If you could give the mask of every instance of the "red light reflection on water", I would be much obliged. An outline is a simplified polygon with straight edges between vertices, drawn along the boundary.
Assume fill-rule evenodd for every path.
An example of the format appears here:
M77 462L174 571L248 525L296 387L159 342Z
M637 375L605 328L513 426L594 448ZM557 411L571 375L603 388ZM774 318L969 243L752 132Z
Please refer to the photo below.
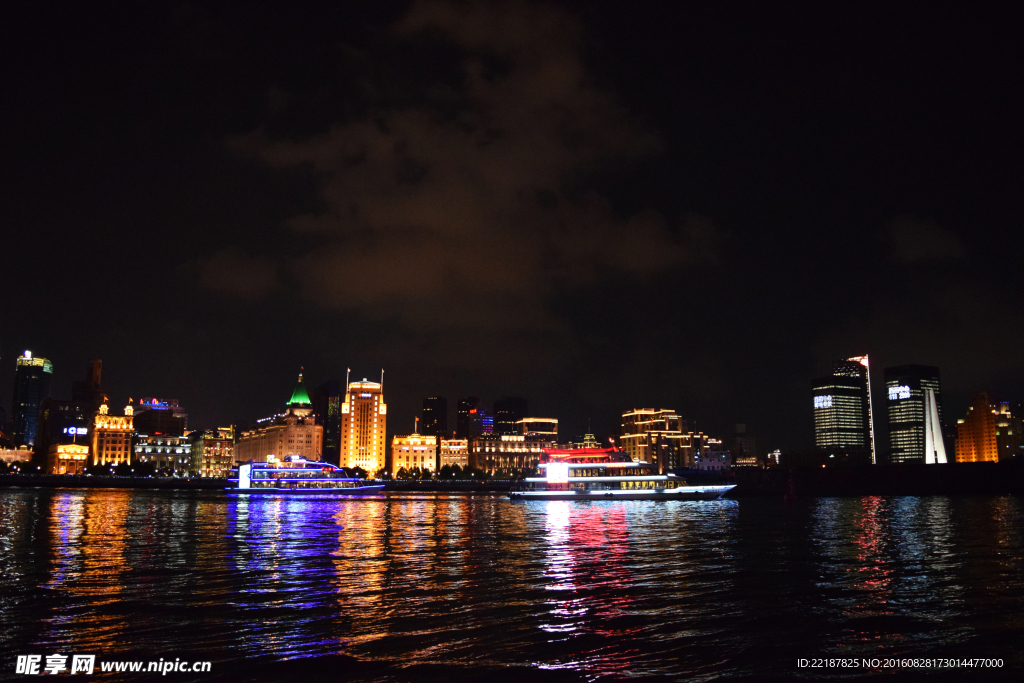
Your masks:
M550 665L546 668L584 669L602 673L620 672L629 669L631 664L641 653L639 648L622 646L644 631L636 616L629 614L628 607L635 601L628 592L632 576L626 561L629 550L629 535L626 511L624 505L580 504L568 501L551 501L546 504L547 551L545 565L546 590L556 592L558 596L546 601L550 618L539 626L558 640L589 636L615 641L616 645L603 645L581 652L573 661Z
M855 551L855 566L846 568L851 574L849 587L856 592L855 602L842 612L845 617L854 620L867 618L870 625L875 623L872 619L888 617L895 614L889 603L893 596L894 569L888 554L888 548L891 542L888 532L890 521L887 517L883 499L879 497L867 497L860 500L861 510L854 515L852 520L854 531L851 541ZM879 647L890 647L893 642L905 639L897 634L882 634L876 629L861 628L849 631L851 639L863 643L878 642Z

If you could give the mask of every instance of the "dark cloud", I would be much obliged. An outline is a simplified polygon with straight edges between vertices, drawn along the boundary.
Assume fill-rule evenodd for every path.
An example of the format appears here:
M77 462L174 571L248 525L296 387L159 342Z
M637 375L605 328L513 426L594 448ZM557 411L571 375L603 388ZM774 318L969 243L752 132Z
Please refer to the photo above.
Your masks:
M247 299L258 299L266 296L274 290L278 281L277 275L278 263L270 257L258 255L247 255L237 248L230 247L192 264L194 270L198 271L198 280L204 286L220 293Z
M527 3L469 4L419 2L392 28L395 39L443 41L461 51L454 99L460 103L454 112L428 99L335 124L327 133L301 140L275 141L261 133L233 142L275 168L312 167L323 182L323 211L292 217L286 226L317 245L287 262L305 297L319 306L395 322L414 334L439 336L450 360L464 366L484 361L474 349L509 350L508 358L528 359L533 366L567 362L574 353L568 324L550 311L549 298L561 292L591 286L607 272L620 272L641 282L677 266L715 263L715 228L705 217L689 216L676 225L653 208L621 216L609 199L588 185L588 178L658 152L659 139L633 122L612 95L595 85L579 54L580 27L574 17L558 9Z

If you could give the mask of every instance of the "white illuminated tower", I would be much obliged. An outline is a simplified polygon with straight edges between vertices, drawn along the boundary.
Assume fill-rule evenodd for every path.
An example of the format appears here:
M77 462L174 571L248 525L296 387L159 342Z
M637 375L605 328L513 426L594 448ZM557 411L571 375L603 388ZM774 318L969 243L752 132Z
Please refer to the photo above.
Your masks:
M931 388L924 388L923 392L924 396L924 425L925 447L925 464L947 464L947 459L942 435L935 390Z

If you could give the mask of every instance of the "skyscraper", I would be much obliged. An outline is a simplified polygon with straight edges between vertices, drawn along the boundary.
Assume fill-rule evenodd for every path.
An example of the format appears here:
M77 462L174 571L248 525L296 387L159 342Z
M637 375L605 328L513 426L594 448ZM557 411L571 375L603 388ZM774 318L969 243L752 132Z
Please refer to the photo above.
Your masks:
M516 431L516 423L529 416L527 399L521 397L511 396L494 401L494 433L499 435L521 433Z
M27 445L31 447L35 445L38 423L38 413L41 402L50 396L53 367L50 361L44 358L33 358L31 352L26 350L17 360L12 407L12 439L16 445Z
M340 465L341 441L341 388L339 380L330 380L314 388L312 396L313 409L318 424L323 425L323 455L322 459L336 465Z
M869 452L871 447L869 424L869 411L866 368L856 361L835 361L832 375L815 380L812 387L815 436L815 447L819 449L843 451L854 450Z
M457 406L455 438L467 438L471 435L470 430L471 415L474 415L479 406L479 399L475 396L471 396L459 400Z
M350 468L360 467L372 476L386 465L386 406L382 392L382 383L372 382L364 378L362 381L348 383L341 410L341 465Z
M1007 440L999 438L1008 431L1013 433L1011 418L1007 404L996 405L987 392L979 392L974 395L966 417L958 420L955 447L956 462L996 462L1000 460L1001 450L1009 449L1006 443L1002 449L999 442Z
M425 435L437 436L438 440L448 438L447 418L448 414L448 403L445 397L436 396L423 399L421 419L421 432Z
M885 369L884 374L887 393L887 405L891 463L922 462L932 464L941 464L947 461L941 426L942 415L940 374L938 367L919 365L907 365Z

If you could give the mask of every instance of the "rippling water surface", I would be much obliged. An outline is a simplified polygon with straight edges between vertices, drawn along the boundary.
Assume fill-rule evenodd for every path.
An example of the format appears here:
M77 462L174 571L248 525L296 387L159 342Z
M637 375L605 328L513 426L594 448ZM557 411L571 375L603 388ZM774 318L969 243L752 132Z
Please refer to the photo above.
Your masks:
M1019 666L1024 623L1023 500L1014 497L809 499L790 504L772 498L706 502L510 502L499 496L389 496L366 500L226 497L218 492L0 489L0 650L6 655L0 677L12 673L14 654L95 651L102 659L182 656L213 661L215 673L240 662L339 654L393 665L379 680L396 679L394 663L448 665L468 672L509 665L568 671L586 679L651 675L700 680L726 676L811 675L796 668L797 657L1002 657L1008 667Z

